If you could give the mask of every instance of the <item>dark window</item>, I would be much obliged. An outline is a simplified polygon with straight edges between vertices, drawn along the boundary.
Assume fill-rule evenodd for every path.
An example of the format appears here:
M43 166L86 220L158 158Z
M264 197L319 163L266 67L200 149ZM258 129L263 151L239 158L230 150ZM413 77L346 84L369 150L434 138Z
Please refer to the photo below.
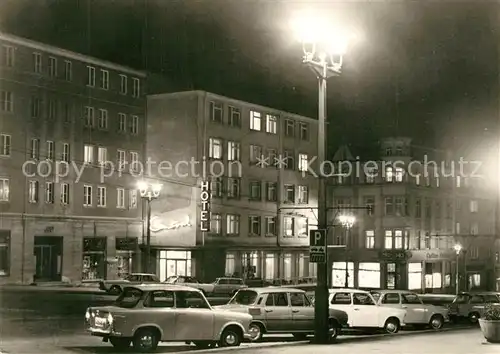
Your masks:
M266 306L277 306L281 307L288 306L288 302L287 293L270 293L272 294L268 294L268 297L266 302Z
M356 305L375 305L375 304L369 295L364 293L354 293L353 296L353 304Z
M142 297L143 293L141 290L134 288L125 288L125 289L121 294L116 300L115 305L116 306L124 308L134 308Z
M236 294L230 301L229 303L232 304L246 305L250 305L254 303L258 295L256 291L250 290L241 290L236 293Z
M146 304L147 307L172 308L174 307L174 296L173 292L169 291L154 291L152 292L151 292L148 300Z
M351 304L351 294L349 293L342 293L338 292L340 293L335 293L333 297L332 296L331 304L344 304L348 305Z
M382 301L383 304L399 304L400 300L399 298L399 294L395 293L388 293L383 296Z
M290 300L291 306L301 307L308 306L309 306L309 302L304 293L290 293Z
M206 309L210 308L207 302L203 296L200 292L190 291L175 291L176 301L176 308L197 308Z
M413 294L409 293L407 294L402 294L402 303L405 304L422 304L422 302L418 296L417 294Z

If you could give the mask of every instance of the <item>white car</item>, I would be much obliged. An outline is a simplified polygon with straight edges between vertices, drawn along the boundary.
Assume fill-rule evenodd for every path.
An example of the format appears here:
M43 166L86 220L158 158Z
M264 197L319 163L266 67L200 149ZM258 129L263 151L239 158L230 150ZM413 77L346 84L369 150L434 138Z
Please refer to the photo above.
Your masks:
M104 280L99 282L99 289L105 291L111 295L120 295L124 287L127 286L143 284L153 284L160 283L159 278L155 274L143 273L132 273L127 275L123 279L109 280Z
M166 279L164 283L169 284L181 285L186 286L192 287L198 289L203 292L205 296L213 294L215 286L213 283L201 283L196 279L192 277L188 276L171 276Z
M408 325L427 325L436 330L441 329L444 325L444 323L449 321L449 310L445 307L428 304L424 304L417 294L409 291L399 290L382 290L380 291L371 291L372 295L380 306L402 309L406 311L405 322Z
M383 329L389 333L397 333L405 324L405 319L406 311L401 309L386 307L378 305L372 295L367 291L352 289L329 289L329 308L346 312L348 316L348 320L349 328L358 329Z

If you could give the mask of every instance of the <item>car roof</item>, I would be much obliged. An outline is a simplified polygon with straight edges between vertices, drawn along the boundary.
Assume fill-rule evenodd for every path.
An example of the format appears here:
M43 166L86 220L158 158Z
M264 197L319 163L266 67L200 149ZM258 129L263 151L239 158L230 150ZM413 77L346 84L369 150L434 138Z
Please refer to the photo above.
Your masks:
M158 276L156 274L148 273L131 273L128 275L141 275L156 276L154 277Z
M499 292L487 291L471 291L469 292L461 292L457 295L500 295L500 293Z
M138 289L142 291L157 291L161 290L170 291L188 291L201 292L201 291L197 289L192 287L179 285L175 284L140 284L142 285L129 286L125 288L133 288Z
M420 295L412 291L408 290L394 290L384 289L382 290L374 290L369 292L374 293L379 293L381 294L394 293L398 294L403 293L407 294L409 293L418 295Z
M368 291L356 289L342 288L337 288L333 289L329 289L329 293L346 292L361 293L366 294L370 294Z
M254 291L260 294L261 293L275 292L282 293L292 292L295 293L306 293L303 290L294 288L286 288L274 286L270 286L268 287L252 288L248 288L240 290L240 291L251 290L249 291Z
M235 277L219 277L215 279L230 279L243 280L243 278Z

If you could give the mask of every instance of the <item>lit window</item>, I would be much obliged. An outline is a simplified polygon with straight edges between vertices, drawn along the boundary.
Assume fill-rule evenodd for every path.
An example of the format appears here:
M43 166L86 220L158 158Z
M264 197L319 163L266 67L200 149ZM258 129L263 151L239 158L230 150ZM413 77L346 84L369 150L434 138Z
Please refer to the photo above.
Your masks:
M373 230L366 230L365 233L365 247L371 249L375 247L375 231Z
M299 185L298 188L298 203L301 204L307 204L309 200L308 201L309 193L308 186L303 185Z
M235 214L228 214L227 217L227 234L230 235L235 235L239 234L240 230L240 216Z
M5 178L0 178L0 201L9 201L10 188L9 179Z
M11 155L11 136L6 134L0 134L0 156L7 157Z
M250 129L256 131L261 131L261 113L259 112L254 111L250 111Z
M107 159L107 148L105 147L98 147L98 160L97 160L100 165L101 165L105 164L108 160Z
M136 209L137 207L137 190L134 189L129 191L129 209Z
M272 134L276 134L277 132L277 117L272 115L268 115L270 114L266 115L266 132Z
M117 208L123 209L124 207L125 209L125 190L122 188L117 188Z
M39 198L39 194L38 196L39 190L39 185L38 181L32 180L30 181L29 181L28 200L29 203L37 203Z
M210 138L209 141L209 157L213 159L222 159L222 140L220 139L214 138Z
M87 145L87 143L84 147L84 163L90 164L94 163L94 146L92 145Z
M385 233L385 237L384 248L387 249L392 249L393 247L393 234L392 230L386 230Z
M293 236L294 234L294 219L291 217L286 216L283 218L284 224L284 228L283 226L284 232L284 236Z
M298 167L299 171L300 171L304 172L308 170L308 155L306 154L299 154L299 162Z
M404 171L403 168L397 167L395 169L395 181L398 182L402 182L403 180Z
M239 161L240 159L240 143L232 141L228 141L228 160L231 161Z
M385 172L385 178L387 182L392 182L393 180L393 168L391 166L387 166Z

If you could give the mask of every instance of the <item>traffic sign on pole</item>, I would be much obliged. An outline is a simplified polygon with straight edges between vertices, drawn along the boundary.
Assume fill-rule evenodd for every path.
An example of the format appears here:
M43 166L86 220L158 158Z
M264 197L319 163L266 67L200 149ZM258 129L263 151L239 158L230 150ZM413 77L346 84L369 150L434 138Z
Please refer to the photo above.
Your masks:
M326 239L327 232L323 229L318 229L316 230L310 230L310 255L309 262L314 263L325 263L326 261L327 244Z

